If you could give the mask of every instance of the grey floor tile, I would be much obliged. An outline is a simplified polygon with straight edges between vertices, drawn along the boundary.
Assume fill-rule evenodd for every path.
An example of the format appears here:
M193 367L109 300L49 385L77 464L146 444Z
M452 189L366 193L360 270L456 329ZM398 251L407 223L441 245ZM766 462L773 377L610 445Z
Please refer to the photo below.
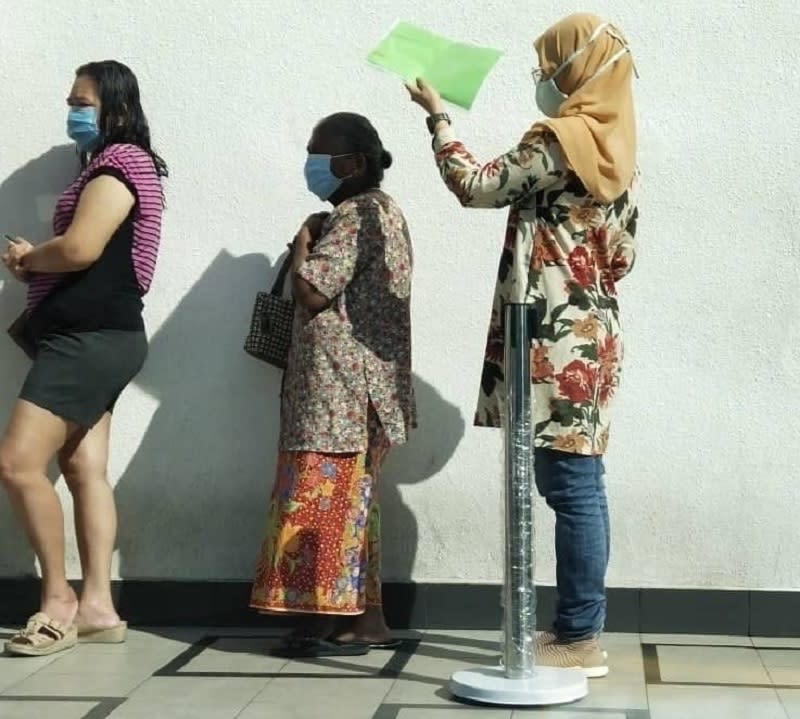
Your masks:
M800 649L796 650L774 649L759 649L759 653L764 664L768 669L773 668L793 668L797 670L800 675Z
M268 679L244 678L228 678L212 677L206 678L184 677L153 677L144 682L131 695L131 699L135 699L139 702L160 702L166 705L180 704L188 698L193 702L200 705L215 705L232 706L238 704L242 707L246 705L267 685Z
M453 664L455 669L473 666L499 663L502 656L502 648L494 638L464 637L450 637L446 639L439 635L427 636L417 649L416 655L423 658L435 659Z
M641 646L637 641L619 641L611 642L603 641L603 648L608 652L608 662L610 673L608 678L611 682L632 683L644 682L644 664Z
M33 668L37 670L46 666L54 661L60 656L68 656L73 650L69 650L60 654L42 657L26 657L0 653L0 675L7 670L5 669L15 666L25 666Z
M5 719L43 719L47 717L58 717L58 719L81 719L96 706L94 703L72 702L20 701L15 700L9 701L0 700L0 718Z
M386 704L401 704L450 705L454 702L448 691L449 679L433 678L420 676L416 678L401 678L395 682L385 699Z
M774 685L781 686L800 687L800 668L775 667L767 670L771 680Z
M607 646L641 644L642 639L640 633L623 633L605 633L601 635L600 640L603 645Z
M777 693L771 689L758 689L731 687L650 686L649 690L651 719L786 719L786 714Z
M423 641L430 643L434 643L447 642L448 639L459 639L476 640L479 642L493 642L498 648L501 635L499 630L442 630L432 629L424 632L423 637Z
M612 674L608 678L589 680L589 695L580 701L578 706L583 710L612 710L617 711L621 709L642 711L648 708L648 699L647 688L644 681L627 682L618 678L614 679ZM586 714L586 719L594 719L593 713Z
M264 719L267 715L284 719L370 719L378 709L393 684L392 680L373 679L363 680L346 680L321 678L315 679L277 678L270 682L241 715L241 719Z
M498 661L502 653L502 648L500 642L500 635L498 631L440 631L427 631L417 649L417 655L471 664L476 662L480 664L491 663Z
M236 719L245 707L247 702L237 702L230 704L213 704L196 702L190 697L185 697L183 702L166 705L161 701L144 701L133 699L129 699L110 714L110 719ZM266 718L262 714L262 719Z
M436 648L428 645L420 648L417 653L408 662L399 678L427 683L433 682L446 683L454 673L471 667L486 666L496 666L499 662L499 656L495 653L490 655L470 652L464 652L463 656L452 652L441 653L435 652Z
M13 686L6 694L38 697L57 696L80 697L90 696L95 697L125 697L151 675L147 672L118 674L93 673L89 671L68 673L56 673L48 667Z
M51 664L54 660L54 657L29 658L25 657L12 657L0 656L0 693L6 692L11 689L15 685L33 675L37 672Z
M474 716L481 719L511 719L513 711L504 709L482 708L479 710L472 708L463 707L459 708L438 708L418 707L416 708L404 708L399 711L397 715L397 719L466 719L466 717Z
M147 640L145 641L134 641L121 644L79 644L76 651L85 656L96 657L101 661L108 656L150 656L160 659L168 658L176 656L187 650L193 643L178 642L170 640Z
M648 644L671 645L680 645L693 646L697 645L706 646L728 646L749 647L753 646L751 638L742 636L706 635L681 634L640 634L641 643Z
M627 719L627 715L625 711L606 710L585 710L565 708L550 709L518 710L513 712L512 719Z
M800 689L795 690L779 689L777 692L787 714L789 719L800 719Z
M66 674L86 673L91 674L151 674L165 664L173 655L172 650L152 649L145 651L132 651L123 645L119 646L116 652L108 651L108 646L80 645L73 652L59 656L44 669L49 673Z
M756 649L725 647L670 646L660 645L657 650L662 681L684 683L743 684L769 684L770 680Z
M125 646L135 648L159 646L165 648L171 647L179 651L194 643L209 633L207 629L199 627L181 627L179 628L137 628L128 631ZM116 645L108 645L107 648L114 649Z
M287 660L269 655L270 650L275 644L275 638L261 638L239 637L234 638L224 637L215 642L182 668L180 672L219 672L242 673L246 674L275 673L279 672L288 664Z
M351 657L334 657L304 660L295 660L287 662L279 673L284 674L309 676L340 675L356 677L376 677L382 669L392 657L392 652L380 651L372 651L366 655Z

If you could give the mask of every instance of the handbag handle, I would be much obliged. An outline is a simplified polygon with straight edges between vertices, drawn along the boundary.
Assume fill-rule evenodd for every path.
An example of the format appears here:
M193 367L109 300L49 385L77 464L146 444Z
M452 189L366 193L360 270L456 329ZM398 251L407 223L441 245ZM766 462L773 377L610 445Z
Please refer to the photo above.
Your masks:
M278 273L270 293L272 296L282 297L284 289L286 278L292 263L293 257L293 250L290 250L285 259Z

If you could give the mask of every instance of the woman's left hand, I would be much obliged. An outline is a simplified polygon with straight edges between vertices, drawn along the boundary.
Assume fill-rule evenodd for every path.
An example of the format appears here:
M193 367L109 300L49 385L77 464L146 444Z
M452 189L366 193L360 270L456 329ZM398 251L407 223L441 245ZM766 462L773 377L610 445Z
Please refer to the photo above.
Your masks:
M412 101L420 106L430 115L444 113L444 108L440 95L437 90L426 82L421 78L417 78L416 83L405 85Z
M318 240L322 232L323 225L330 215L330 212L318 212L309 216L304 223L304 226L308 228L313 240Z
M290 247L292 254L292 262L293 270L296 271L304 264L310 252L313 238L307 224L301 226Z
M34 246L29 242L21 238L17 238L13 241L10 241L5 251L2 256L2 261L15 277L21 278L26 274L22 263L23 258L33 250Z

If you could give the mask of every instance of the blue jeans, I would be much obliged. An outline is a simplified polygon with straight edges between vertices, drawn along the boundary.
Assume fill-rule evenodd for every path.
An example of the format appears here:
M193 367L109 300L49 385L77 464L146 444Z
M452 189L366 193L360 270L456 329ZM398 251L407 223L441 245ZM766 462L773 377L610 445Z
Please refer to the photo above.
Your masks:
M535 474L538 491L556 514L555 541L558 601L554 631L561 640L574 641L595 637L603 630L606 614L605 579L610 550L610 527L604 480L604 466L601 457L585 456L541 448L535 449Z

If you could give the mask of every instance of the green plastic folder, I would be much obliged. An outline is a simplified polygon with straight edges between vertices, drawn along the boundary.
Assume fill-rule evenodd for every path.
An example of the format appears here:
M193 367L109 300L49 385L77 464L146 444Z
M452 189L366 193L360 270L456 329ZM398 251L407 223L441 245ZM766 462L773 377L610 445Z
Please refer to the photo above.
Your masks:
M502 55L498 50L452 41L409 23L402 22L397 24L367 57L370 63L402 77L406 82L412 83L420 76L434 87L445 100L466 109L470 109L484 80Z

